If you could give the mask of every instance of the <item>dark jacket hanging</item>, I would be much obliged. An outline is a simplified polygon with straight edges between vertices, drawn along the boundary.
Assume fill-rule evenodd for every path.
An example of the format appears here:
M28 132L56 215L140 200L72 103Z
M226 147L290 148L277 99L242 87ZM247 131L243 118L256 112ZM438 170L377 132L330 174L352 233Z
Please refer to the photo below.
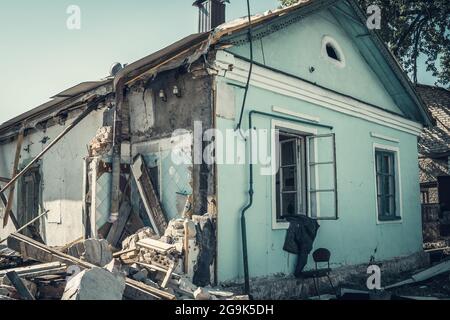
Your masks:
M285 218L291 223L287 232L283 250L293 254L297 254L298 258L297 265L294 273L295 277L299 277L307 263L308 255L312 250L314 241L316 237L319 226L316 220L310 218L302 215L290 216Z

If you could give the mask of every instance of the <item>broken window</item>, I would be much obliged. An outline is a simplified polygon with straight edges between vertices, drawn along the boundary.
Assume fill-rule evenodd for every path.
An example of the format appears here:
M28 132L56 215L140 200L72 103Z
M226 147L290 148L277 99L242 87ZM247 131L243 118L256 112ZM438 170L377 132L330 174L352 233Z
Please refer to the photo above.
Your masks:
M325 135L297 134L293 132L279 130L277 134L277 148L279 167L275 181L276 213L276 223L285 222L287 216L298 215L306 215L315 219L337 219L337 195L336 184L335 143L334 134Z
M391 151L377 149L375 152L376 176L378 218L380 221L399 220L400 216L397 207L397 199L396 195L397 183L395 165L396 167L396 159L395 152Z
M333 44L328 43L326 46L327 55L332 59L339 61L341 61L338 54L336 50L332 45Z
M39 165L35 165L25 174L19 179L17 203L18 207L18 221L20 225L24 225L39 215L40 211L41 174ZM36 221L32 226L37 230L39 230L39 221ZM28 229L23 231L24 235L31 236Z

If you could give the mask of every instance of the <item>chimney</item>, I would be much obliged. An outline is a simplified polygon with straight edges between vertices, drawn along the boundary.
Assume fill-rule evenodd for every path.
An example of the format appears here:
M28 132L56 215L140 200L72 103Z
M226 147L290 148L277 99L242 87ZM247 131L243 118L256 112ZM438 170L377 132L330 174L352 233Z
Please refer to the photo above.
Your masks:
M226 4L224 3L229 3L229 0L196 0L192 5L199 8L199 18L198 25L199 27L198 32L207 32L213 29L221 24L225 22L225 18Z

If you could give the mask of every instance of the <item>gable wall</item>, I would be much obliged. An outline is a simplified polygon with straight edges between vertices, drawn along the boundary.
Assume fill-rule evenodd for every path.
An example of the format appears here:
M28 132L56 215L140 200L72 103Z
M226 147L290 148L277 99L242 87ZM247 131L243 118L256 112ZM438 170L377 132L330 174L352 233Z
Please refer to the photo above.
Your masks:
M259 63L299 77L323 87L345 94L398 114L402 114L401 110L396 105L378 78L365 61L351 39L338 23L332 14L325 10L322 10L282 29L254 41L254 59ZM330 36L337 41L345 57L345 67L341 69L322 55L322 40L324 36ZM228 51L249 58L249 44L231 47ZM315 68L314 73L309 71L310 67Z

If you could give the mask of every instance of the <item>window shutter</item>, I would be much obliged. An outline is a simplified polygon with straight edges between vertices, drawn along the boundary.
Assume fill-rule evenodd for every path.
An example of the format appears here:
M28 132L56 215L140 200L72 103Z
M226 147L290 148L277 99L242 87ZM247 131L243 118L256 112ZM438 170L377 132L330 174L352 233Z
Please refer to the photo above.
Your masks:
M338 219L337 177L336 158L335 133L327 134L311 136L307 136L308 144L308 180L309 210L311 218L319 220L334 220Z

